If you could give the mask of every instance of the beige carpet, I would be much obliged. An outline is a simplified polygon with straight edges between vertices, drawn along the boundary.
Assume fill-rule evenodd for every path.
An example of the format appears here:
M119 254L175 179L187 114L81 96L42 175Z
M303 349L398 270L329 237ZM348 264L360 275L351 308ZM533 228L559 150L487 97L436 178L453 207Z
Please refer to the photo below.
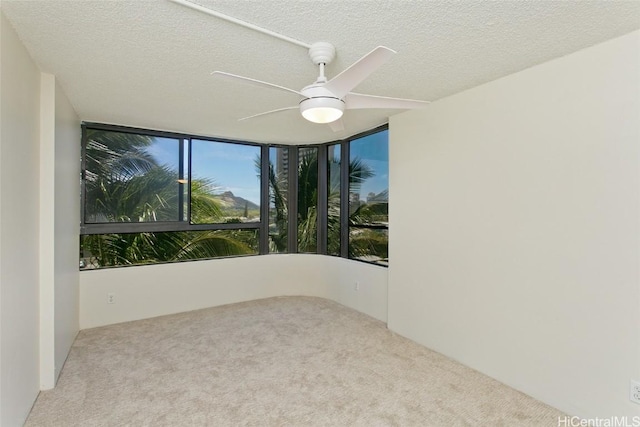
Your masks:
M393 426L557 426L560 412L481 374L390 332L383 323L328 300L303 297L265 299L81 331L74 345L55 389L41 393L27 422L27 426Z

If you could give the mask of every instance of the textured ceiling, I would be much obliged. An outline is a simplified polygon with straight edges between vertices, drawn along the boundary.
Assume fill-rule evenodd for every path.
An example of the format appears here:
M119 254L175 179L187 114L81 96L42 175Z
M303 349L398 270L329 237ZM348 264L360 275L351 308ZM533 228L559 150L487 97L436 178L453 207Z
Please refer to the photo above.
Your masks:
M297 95L216 78L209 74L216 69L299 89L315 80L317 69L310 61L305 48L276 39L165 0L149 1L1 1L0 6L42 71L55 74L82 120L117 124L263 142L290 143L326 142L364 131L384 123L399 110L350 110L345 113L345 131L334 134L327 126L306 122L296 110L240 122L239 118L269 110L298 104ZM356 92L432 101L632 31L640 28L640 1L408 1L402 0L316 1L282 0L275 1L195 0L198 4L307 43L326 40L336 46L337 58L326 69L330 78L380 44L399 52L357 88Z

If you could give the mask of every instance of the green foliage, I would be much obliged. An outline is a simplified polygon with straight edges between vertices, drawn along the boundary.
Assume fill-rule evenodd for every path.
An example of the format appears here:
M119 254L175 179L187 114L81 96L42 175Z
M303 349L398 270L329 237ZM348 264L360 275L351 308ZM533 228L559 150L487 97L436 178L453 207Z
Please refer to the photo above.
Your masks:
M155 185L154 192L148 192L156 197L141 201L142 194L135 194L144 183L146 175L150 180L152 173L156 178L169 178L160 176L166 174L166 170L157 171L160 167L156 164L152 156L144 150L154 142L152 138L140 135L92 130L87 130L87 145L85 151L85 216L95 222L107 222L138 221L157 206L167 206L166 193L162 191L167 181Z
M288 200L287 196L288 192L288 181L284 173L280 174L276 173L273 163L269 161L269 176L270 206L274 205L274 210L273 227L270 222L269 237L269 252L276 253L286 252L288 239L288 230L287 226L288 222ZM256 166L259 171L260 164L258 159ZM271 218L268 219L271 223Z
M189 232L154 232L122 234L88 235L82 237L81 245L83 250L90 252L92 260L100 267L125 265L146 264L218 257L249 254L257 252L257 231L249 230L208 230Z
M222 210L218 200L213 191L214 184L211 180L205 179L193 179L191 182L191 221L195 224L202 224L219 222L222 218Z
M298 252L317 252L317 211L318 189L318 162L317 149L309 149L307 150L300 150L300 155L298 169L298 209L297 213L298 221Z
M151 155L144 150L155 141L152 137L141 135L88 129L87 134L87 143L85 155L85 168L96 176L111 179L125 179L132 176L146 173L156 165Z
M375 202L373 203L364 203L357 207L354 212L350 215L349 219L351 224L359 225L380 223L386 221L388 217L388 202Z
M352 229L350 236L349 251L350 258L356 258L373 261L378 260L386 261L388 258L388 237L386 231L370 229L356 229Z
M127 177L120 176L116 179L112 179L113 176L100 177L86 185L87 202L86 206L88 218L93 218L96 222L131 222L164 221L176 220L178 215L177 204L177 178L167 167L157 166L142 174L138 174Z

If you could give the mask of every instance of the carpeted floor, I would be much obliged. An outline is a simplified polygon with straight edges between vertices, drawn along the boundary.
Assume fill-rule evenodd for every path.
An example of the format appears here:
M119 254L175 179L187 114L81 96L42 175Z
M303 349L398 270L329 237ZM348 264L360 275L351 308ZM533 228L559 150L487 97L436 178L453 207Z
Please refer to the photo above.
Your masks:
M383 323L328 300L304 297L282 297L242 303L81 331L73 346L56 388L40 393L26 426L406 426L556 426L562 413L473 370L390 332Z

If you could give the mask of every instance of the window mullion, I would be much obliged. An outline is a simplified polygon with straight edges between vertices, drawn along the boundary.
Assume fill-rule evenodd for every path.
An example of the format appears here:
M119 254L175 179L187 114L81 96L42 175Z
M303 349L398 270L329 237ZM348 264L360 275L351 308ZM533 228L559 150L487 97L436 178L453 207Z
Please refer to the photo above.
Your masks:
M298 224L298 176L299 164L298 147L290 146L289 148L288 164L289 178L288 187L288 230L287 234L288 242L288 253L298 253L298 230L297 232Z
M349 177L350 162L349 141L343 141L341 144L341 162L340 166L341 180L340 189L341 193L340 204L340 253L341 257L348 258L349 248L348 250L349 238L349 200L350 196Z
M328 145L325 144L318 147L317 163L318 169L318 189L317 212L317 254L327 254L327 237L328 233L327 229L328 221L327 217L328 213L328 181L327 177L328 161Z
M179 160L178 169L178 181L177 183L179 191L178 192L178 221L184 221L184 157L184 152L185 140L180 138L178 145L178 156Z
M81 228L85 223L85 215L86 193L86 155L87 135L86 126L82 123L81 130L81 201L80 205L81 213L80 222Z
M260 183L261 187L260 194L260 224L259 247L259 254L267 254L269 250L269 198L269 170L270 166L269 153L269 146L264 144L261 148L260 175Z
M188 146L188 152L187 183L188 187L187 188L187 215L186 224L192 224L191 217L191 213L192 209L191 205L192 187L192 140L190 137L187 142Z

